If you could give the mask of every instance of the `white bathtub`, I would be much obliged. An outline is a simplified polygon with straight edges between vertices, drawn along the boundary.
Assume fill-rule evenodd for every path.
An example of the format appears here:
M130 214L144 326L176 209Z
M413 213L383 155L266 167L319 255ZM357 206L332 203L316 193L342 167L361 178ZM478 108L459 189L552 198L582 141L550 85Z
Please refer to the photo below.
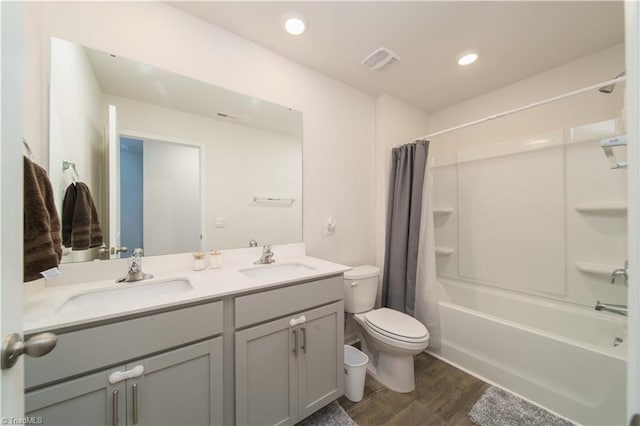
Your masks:
M440 304L442 343L440 348L429 350L432 354L500 386L575 422L586 425L624 425L626 400L626 343L613 347L614 337L626 338L626 323L625 318L537 298L523 296L453 280L441 279L444 295Z

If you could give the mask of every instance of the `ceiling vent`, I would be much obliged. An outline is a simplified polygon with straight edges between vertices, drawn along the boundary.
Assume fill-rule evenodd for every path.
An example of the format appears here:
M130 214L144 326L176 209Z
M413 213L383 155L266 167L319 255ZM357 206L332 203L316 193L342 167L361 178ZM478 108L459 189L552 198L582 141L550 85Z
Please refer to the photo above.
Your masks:
M400 59L398 55L389 49L384 47L381 47L373 52L364 59L361 63L371 70L376 70L380 69L390 63L394 61L399 61Z

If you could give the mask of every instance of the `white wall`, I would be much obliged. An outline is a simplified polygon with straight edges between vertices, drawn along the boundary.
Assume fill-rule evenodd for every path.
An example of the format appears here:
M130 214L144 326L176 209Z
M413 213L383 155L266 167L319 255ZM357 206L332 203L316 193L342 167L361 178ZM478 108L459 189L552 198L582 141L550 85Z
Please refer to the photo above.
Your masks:
M269 243L291 243L303 241L302 230L302 147L299 139L250 127L230 125L233 131L220 134L213 143L207 144L208 172L208 199L206 227L209 248L236 248L247 247L250 239L255 239L260 246ZM293 199L293 203L283 202L253 202L254 197ZM224 227L218 227L215 222L219 219L224 222ZM229 159L243 159L239 163Z
M106 51L256 97L285 105L303 112L304 164L304 237L309 254L347 264L373 263L375 258L374 221L374 180L375 103L373 98L282 57L264 48L162 3L125 2L103 3L43 3L27 3L26 36L26 135L35 146L35 154L40 158L46 158L47 149L46 76L42 74L48 63L48 41L50 36L57 36L93 48ZM334 237L322 237L323 224L328 216L336 216L338 226Z
M104 96L105 102L116 106L120 130L137 132L163 140L172 140L202 144L205 158L203 164L204 168L205 208L203 249L222 249L247 247L250 239L255 239L260 244L272 243L277 244L302 242L302 148L300 139L279 133L204 117L120 97ZM291 205L277 203L269 204L251 202L254 196L294 198L295 202ZM226 226L216 227L216 218L225 218Z
M56 148L51 151L50 164L56 165L49 170L57 203L61 206L62 199L69 182L63 178L62 162L66 160L75 163L80 179L87 184L93 195L98 192L100 183L101 151L105 118L102 108L102 94L84 50L76 45L56 38L52 43L52 47L55 51L54 60L51 64L50 117L51 132L50 137L50 144ZM96 198L97 208L100 200Z
M100 194L102 163L102 150L106 114L102 111L102 93L84 50L75 44L59 39L52 39L51 48L55 53L51 66L48 121L50 125L49 144L56 149L50 150L49 167L49 175L53 186L55 201L61 214L64 194L74 174L70 171L63 173L63 161L75 163L79 180L87 184L93 196L99 217L106 217L106 206L102 205ZM91 260L97 256L97 249L77 251L64 250L62 262L74 262ZM36 158L40 164L47 166L46 157L36 145Z

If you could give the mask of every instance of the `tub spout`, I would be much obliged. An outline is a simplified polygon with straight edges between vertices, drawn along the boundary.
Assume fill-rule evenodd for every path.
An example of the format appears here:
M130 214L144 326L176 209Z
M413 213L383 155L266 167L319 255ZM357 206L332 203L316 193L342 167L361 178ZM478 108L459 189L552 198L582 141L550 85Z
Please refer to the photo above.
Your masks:
M628 307L624 305L608 304L602 303L598 300L595 306L595 310L600 311L605 311L613 313L624 316L628 316Z

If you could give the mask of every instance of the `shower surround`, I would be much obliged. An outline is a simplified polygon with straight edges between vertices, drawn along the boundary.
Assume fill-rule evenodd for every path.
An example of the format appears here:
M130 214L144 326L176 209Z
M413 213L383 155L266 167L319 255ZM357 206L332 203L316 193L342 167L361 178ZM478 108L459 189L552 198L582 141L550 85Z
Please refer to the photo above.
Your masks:
M626 171L611 169L600 145L600 139L624 133L623 121L613 116L607 119L498 143L460 150L454 155L436 157L431 166L438 279L440 283L439 309L442 335L440 347L430 348L431 353L571 420L586 424L623 424L625 415L626 318L593 310L596 301L626 304L626 288L622 282L610 285L610 273L623 265L626 258ZM616 338L624 342L613 346Z

